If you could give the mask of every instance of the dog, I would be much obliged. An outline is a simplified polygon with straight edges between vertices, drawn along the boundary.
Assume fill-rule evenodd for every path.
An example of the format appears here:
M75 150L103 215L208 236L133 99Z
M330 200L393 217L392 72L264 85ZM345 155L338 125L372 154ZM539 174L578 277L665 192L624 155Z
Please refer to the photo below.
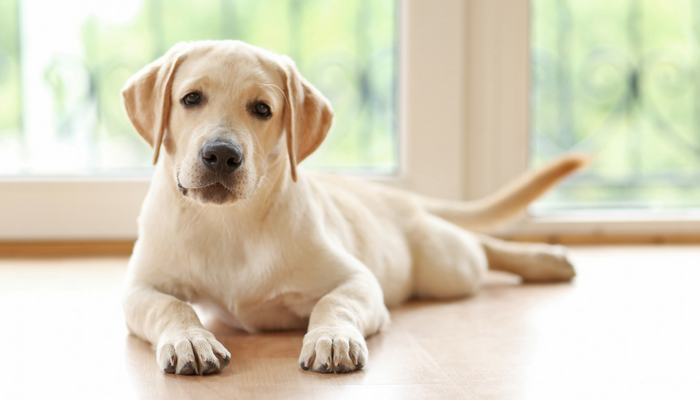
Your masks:
M122 91L123 104L134 127L153 149L153 162L157 166L138 221L139 235L129 264L123 301L126 323L131 333L155 345L158 365L167 373L204 375L220 371L230 362L231 355L201 323L191 304L198 305L232 327L250 331L306 329L299 361L300 368L322 373L343 373L361 369L369 361L365 338L380 331L389 322L389 309L411 298L450 299L476 294L488 268L517 274L527 281L568 281L576 274L562 247L543 244L510 243L466 230L497 225L522 211L530 202L587 161L580 155L567 155L530 173L483 200L466 202L431 199L397 189L327 174L305 171L297 166L321 145L335 116L327 99L299 74L292 59L237 41L205 41L179 44L129 79ZM165 154L157 164L162 146Z

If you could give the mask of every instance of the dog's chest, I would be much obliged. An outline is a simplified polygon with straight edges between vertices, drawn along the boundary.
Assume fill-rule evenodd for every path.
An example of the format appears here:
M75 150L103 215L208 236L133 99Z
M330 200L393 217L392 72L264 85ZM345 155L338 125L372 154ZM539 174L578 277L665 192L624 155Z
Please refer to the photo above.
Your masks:
M257 243L224 243L224 245L212 245L204 252L190 253L188 262L181 266L189 271L181 275L189 278L180 282L192 293L190 300L229 325L238 328L251 331L305 328L308 322L308 317L319 298L306 294L299 290L285 278L293 267L289 260L283 257L284 250L280 246L258 240Z
M199 299L196 303L203 310L214 315L220 320L233 327L251 332L273 330L304 329L308 324L308 319L312 309L319 299L310 297L295 293L287 293L264 301L248 303L244 302L236 302L232 304L225 304L214 299Z

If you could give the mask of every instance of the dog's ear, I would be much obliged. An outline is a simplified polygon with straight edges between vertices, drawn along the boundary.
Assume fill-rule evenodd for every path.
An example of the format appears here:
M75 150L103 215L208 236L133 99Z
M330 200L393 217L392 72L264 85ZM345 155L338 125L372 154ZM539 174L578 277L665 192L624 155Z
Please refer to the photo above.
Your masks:
M157 163L164 134L169 119L171 103L171 89L176 70L185 58L185 43L180 43L174 47L163 56L145 67L127 81L121 93L124 106L130 120L137 131L153 148L153 165Z
M333 110L328 100L314 87L300 75L293 61L289 57L281 56L281 61L284 77L286 81L285 93L287 100L287 105L284 116L284 122L290 166L293 180L297 181L296 166L319 147L327 135L332 123L334 115Z

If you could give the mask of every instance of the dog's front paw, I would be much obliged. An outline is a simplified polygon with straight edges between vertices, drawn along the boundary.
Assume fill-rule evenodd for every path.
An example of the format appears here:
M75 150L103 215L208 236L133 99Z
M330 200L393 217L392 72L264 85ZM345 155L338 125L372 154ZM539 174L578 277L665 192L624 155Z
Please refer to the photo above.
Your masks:
M302 369L322 373L345 373L363 368L368 358L368 352L363 335L353 327L340 328L332 327L321 327L309 331L305 336L299 362Z
M230 361L230 354L223 345L216 340L213 334L201 328L193 328L164 334L159 342L157 350L157 360L160 366L165 372L186 375L203 375L221 371Z

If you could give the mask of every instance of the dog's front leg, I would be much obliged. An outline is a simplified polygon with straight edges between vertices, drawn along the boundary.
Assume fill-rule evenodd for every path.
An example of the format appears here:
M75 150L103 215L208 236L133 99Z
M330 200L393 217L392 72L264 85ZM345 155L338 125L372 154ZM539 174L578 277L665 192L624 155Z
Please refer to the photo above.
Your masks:
M328 294L321 298L311 312L308 331L305 336L299 362L302 369L323 373L344 373L363 368L368 358L368 351L364 338L377 332L390 318L384 303L382 290L378 282L368 269L354 274Z
M125 294L123 303L127 325L132 333L156 345L158 365L166 372L186 375L205 374L216 372L224 368L230 362L230 354L221 343L216 340L213 334L204 329L194 309L188 304L170 295L160 292L152 287L135 285L128 289Z

